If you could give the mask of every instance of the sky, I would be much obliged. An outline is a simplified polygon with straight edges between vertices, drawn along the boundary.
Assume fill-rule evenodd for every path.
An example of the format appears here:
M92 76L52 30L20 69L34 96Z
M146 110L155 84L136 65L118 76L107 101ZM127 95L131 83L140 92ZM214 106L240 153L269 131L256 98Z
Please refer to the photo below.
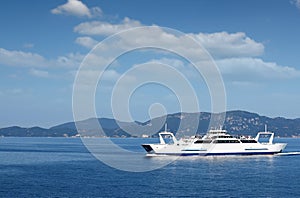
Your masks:
M247 1L230 0L226 1L214 0L189 1L169 0L159 1L83 0L63 0L27 1L11 0L1 2L0 11L0 21L1 25L0 38L0 127L17 126L29 127L34 126L49 127L74 120L72 107L74 82L80 66L95 45L123 31L143 26L156 27L158 31L154 34L138 34L134 31L130 36L141 44L164 44L177 49L176 42L182 41L178 34L174 37L164 27L176 30L200 43L209 54L216 65L224 83L226 98L226 110L244 110L272 117L300 118L300 44L300 0L267 0L261 1L255 0ZM130 79L146 79L155 76L157 81L166 77L169 81L179 82L177 74L156 66L155 63L169 65L186 78L196 93L200 111L212 111L209 90L204 77L196 74L195 69L189 62L180 56L165 51L152 49L133 51L119 57L107 70L95 94L97 117L114 117L111 106L112 90L120 79L127 83ZM180 98L167 86L155 82L137 88L132 94L128 106L134 120L145 121L151 117L166 113L174 113L180 111ZM113 41L109 50L123 49L125 42ZM180 50L192 56L194 49L187 45L182 45ZM116 102L120 102L128 84L123 83ZM92 72L85 71L86 80L93 76ZM183 83L178 83L176 88L184 90ZM189 105L188 111L194 111ZM102 55L103 60L109 56Z

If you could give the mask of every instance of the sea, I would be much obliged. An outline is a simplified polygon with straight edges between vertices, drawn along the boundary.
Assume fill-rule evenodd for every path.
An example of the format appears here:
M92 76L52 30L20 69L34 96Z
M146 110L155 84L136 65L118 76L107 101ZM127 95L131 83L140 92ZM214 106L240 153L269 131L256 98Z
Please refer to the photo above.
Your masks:
M300 197L300 155L272 156L189 156L172 158L164 157L146 157L141 144L157 141L150 138L90 138L94 146L100 146L97 150L90 149L90 145L86 148L86 142L80 138L35 138L1 137L0 142L0 197L107 197ZM278 138L274 141L289 143L283 152L300 152L300 138ZM117 149L107 146L107 142L113 142Z

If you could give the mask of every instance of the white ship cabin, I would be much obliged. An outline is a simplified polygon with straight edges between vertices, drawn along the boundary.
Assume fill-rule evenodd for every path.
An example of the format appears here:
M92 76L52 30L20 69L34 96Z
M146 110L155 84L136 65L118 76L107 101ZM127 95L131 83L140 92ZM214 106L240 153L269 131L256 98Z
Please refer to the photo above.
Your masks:
M215 130L209 130L207 134L204 137L204 139L209 139L224 138L233 138L232 136L228 134L227 130L224 130L219 129Z
M209 143L209 140L214 140L213 143L255 143L259 142L255 139L251 138L238 138L234 137L231 135L225 130L218 129L216 130L210 130L204 137L202 141L197 141L194 143Z

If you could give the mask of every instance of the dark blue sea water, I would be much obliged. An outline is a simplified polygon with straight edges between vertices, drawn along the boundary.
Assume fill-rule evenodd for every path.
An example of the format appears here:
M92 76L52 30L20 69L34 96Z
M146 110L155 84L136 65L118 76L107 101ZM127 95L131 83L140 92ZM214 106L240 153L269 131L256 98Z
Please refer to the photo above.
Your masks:
M0 197L300 197L300 155L288 156L260 156L200 157L183 157L159 169L145 172L132 172L122 171L108 166L95 158L85 147L80 138L0 138ZM148 139L112 139L121 147L141 153L141 158L143 165L160 163L161 157L151 158L143 156L143 151L139 144L156 140ZM285 139L281 138L276 141L289 143L284 152L300 151L300 139ZM124 163L131 160L130 158L125 159ZM97 139L98 143L102 144L101 139ZM113 160L117 156L111 154Z

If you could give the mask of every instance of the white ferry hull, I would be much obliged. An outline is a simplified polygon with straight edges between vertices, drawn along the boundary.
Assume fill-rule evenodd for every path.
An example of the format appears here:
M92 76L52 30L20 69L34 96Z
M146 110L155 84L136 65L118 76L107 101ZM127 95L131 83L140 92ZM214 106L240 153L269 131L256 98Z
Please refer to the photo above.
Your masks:
M256 138L247 138L243 137L239 138L234 137L228 134L226 130L218 130L210 130L203 138L193 137L190 138L177 140L173 133L166 131L159 133L160 144L142 144L143 148L147 151L148 154L167 155L231 155L268 155L280 153L286 147L286 143L273 143L274 133L266 131L264 132L258 132ZM267 142L259 142L260 138L265 136L269 137ZM164 137L169 137L170 143L166 143Z
M170 144L172 145L166 144L146 144L142 145L148 153L152 154L165 155L223 155L269 155L279 153L286 147L286 144L282 143L271 144L251 143L220 144L210 143L212 144L194 145L196 144L190 145L184 145Z

